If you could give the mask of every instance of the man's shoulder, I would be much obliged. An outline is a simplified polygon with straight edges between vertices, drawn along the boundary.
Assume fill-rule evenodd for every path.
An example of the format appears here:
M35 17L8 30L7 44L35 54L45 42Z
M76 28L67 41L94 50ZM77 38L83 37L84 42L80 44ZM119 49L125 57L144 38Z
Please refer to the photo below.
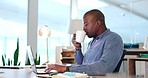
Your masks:
M110 31L106 36L107 41L108 40L119 41L123 42L122 41L122 38L118 33Z
M108 32L109 33L105 36L114 37L121 37L118 33L112 31Z

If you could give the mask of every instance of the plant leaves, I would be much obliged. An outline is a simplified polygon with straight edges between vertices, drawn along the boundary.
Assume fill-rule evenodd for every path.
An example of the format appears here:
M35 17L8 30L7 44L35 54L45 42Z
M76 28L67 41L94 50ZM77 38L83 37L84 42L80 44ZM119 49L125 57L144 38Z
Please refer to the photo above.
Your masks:
M6 61L5 63L6 55L5 53L3 56L2 54L2 58L3 66L5 66Z
M11 61L9 57L8 59L8 66L12 65L11 64Z
M17 47L15 51L13 57L13 59L12 61L9 57L6 63L6 54L2 55L2 58L3 66L8 65L9 66L13 64L14 64L14 66L19 66L21 62L18 63L19 51L19 37L17 40ZM13 63L11 62L13 61Z
M36 52L36 56L34 60L35 60L35 64L38 65L40 64L40 57L41 56L37 57L37 53Z
M14 66L17 66L19 53L19 39L17 39L17 47L14 53L14 57L13 55L14 61Z

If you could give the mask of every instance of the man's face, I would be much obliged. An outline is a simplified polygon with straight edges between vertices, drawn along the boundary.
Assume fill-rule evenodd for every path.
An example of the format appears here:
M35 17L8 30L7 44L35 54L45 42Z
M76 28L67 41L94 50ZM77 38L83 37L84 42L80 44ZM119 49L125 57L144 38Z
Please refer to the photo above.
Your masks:
M85 15L83 19L84 21L84 25L83 29L86 33L86 35L90 38L97 36L96 35L96 31L99 29L95 26L97 26L97 21L94 20L96 19L92 19L94 18L90 15Z

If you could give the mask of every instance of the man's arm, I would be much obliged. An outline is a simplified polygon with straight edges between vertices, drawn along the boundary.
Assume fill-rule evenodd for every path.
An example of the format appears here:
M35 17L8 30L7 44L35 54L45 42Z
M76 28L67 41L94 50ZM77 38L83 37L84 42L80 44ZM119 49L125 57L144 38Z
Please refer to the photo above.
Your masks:
M119 54L122 54L120 50L120 52L115 53L117 52L109 51L111 52L107 52L107 54L103 54L102 58L100 60L93 63L82 65L72 65L69 70L73 72L77 72L86 73L89 75L105 75L107 73L113 72L113 71L119 60L121 55ZM119 49L117 50L119 51Z
M75 55L76 63L78 64L82 64L83 60L83 55L81 49L81 43L76 42L76 34L73 34L72 42L75 47L76 51Z
M77 64L80 65L81 65L83 61L83 57L82 50L80 49L76 49L75 58Z

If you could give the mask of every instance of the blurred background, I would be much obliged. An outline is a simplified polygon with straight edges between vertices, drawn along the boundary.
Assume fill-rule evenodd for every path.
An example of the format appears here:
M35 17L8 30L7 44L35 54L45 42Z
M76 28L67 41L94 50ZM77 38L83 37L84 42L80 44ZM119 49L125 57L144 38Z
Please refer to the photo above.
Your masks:
M12 56L16 48L17 37L18 39L19 37L20 44L19 42L20 50L20 55L19 59L22 63L20 64L24 65L24 63L26 52L26 47L28 43L28 38L32 41L36 41L35 45L37 47L33 47L33 51L38 53L41 57L41 63L45 63L46 51L46 39L38 35L38 29L43 26L47 25L52 33L48 39L48 45L49 59L51 63L55 63L55 50L56 46L70 46L71 44L71 34L68 34L68 30L70 23L71 19L83 19L83 14L89 10L94 9L98 9L102 11L105 15L106 19L106 24L109 29L120 34L123 39L124 43L143 43L145 39L148 35L147 28L148 30L148 10L147 6L148 1L146 0L74 0L31 0L33 1L27 0L0 0L0 55L4 54L5 53L8 57L13 58ZM90 39L86 38L84 44L85 49ZM34 21L35 25L34 26L30 24L28 20ZM28 35L28 29L30 33L34 33L37 35ZM38 8L34 11L30 10L30 8ZM28 15L30 12L36 16L32 16ZM72 8L72 5L74 5L74 8ZM38 18L36 19L31 19L33 18ZM0 62L2 62L1 60L0 58ZM35 33L34 31L35 28Z

